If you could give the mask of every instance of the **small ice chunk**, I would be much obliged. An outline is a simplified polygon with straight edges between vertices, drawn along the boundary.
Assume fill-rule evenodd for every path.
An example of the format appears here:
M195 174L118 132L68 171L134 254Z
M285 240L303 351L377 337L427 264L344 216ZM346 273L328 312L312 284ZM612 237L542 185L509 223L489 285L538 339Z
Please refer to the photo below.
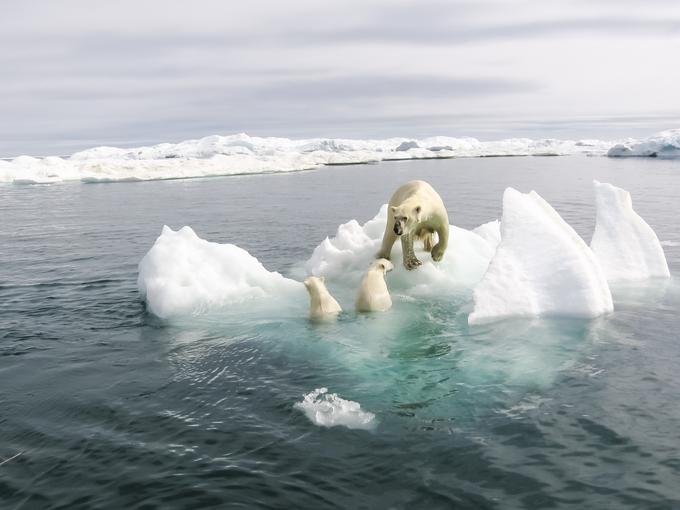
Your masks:
M633 209L630 192L606 183L594 182L596 205L597 209L595 230L590 245L609 281L641 280L653 277L671 277L662 246L653 230Z
M326 387L316 389L304 396L303 401L296 403L294 407L304 412L308 419L316 425L325 427L344 426L351 429L371 430L378 424L374 413L362 410L359 403L341 398L336 393L329 393Z
M269 271L254 257L237 245L213 243L199 238L188 225L176 232L164 225L161 235L139 264L138 288L145 300L149 311L160 318L164 319L203 312L213 309L226 307L249 300L279 297L297 292L302 303L304 299L304 289L301 283L286 278L278 273Z
M594 317L613 310L612 298L605 276L594 255L587 245L547 202L534 191L524 194L508 187L503 195L503 213L501 221L501 241L482 280L473 291L474 308L468 319L470 325L512 316L539 316L544 315Z

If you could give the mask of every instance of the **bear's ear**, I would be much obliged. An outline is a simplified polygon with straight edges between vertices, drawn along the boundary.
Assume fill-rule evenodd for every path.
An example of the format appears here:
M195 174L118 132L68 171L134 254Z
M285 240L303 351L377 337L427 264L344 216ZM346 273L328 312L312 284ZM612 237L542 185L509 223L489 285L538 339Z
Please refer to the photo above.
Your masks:
M393 215L394 215L396 211L396 207L394 206L393 206L390 208Z
M383 262L379 262L378 265L379 268L385 272L386 268L385 264Z

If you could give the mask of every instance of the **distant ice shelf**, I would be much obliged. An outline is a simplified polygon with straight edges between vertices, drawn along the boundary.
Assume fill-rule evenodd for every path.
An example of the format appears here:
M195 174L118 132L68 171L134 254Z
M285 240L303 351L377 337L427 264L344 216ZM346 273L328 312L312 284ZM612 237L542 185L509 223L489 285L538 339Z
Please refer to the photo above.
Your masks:
M324 166L374 163L383 161L472 157L517 156L554 156L587 155L680 157L680 129L660 133L644 140L608 141L513 138L495 141L482 141L468 137L459 138L439 136L420 139L406 138L371 139L293 139L269 137L251 137L244 133L226 136L214 135L195 140L133 148L98 147L76 153L68 157L44 157L20 156L10 160L0 160L0 183L31 184L43 184L65 181L104 182L136 181L193 178L242 174L275 173L307 170Z
M606 154L610 157L643 157L674 158L680 158L680 128L660 132L648 138L641 140L630 139L624 142L619 143L610 148Z

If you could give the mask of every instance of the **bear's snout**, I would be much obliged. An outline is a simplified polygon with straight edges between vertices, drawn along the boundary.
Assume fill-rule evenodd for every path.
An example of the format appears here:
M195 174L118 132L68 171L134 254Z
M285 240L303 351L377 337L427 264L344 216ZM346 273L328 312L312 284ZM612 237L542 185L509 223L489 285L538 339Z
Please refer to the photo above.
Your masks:
M399 236L402 235L403 231L401 226L399 222L398 222L396 223L395 224L393 230L395 234Z

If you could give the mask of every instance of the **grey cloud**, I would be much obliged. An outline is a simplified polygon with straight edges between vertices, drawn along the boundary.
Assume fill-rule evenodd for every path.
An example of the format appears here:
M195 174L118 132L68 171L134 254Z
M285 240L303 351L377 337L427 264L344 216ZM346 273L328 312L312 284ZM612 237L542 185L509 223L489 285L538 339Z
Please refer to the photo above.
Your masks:
M491 25L477 25L472 27L452 22L448 24L444 21L440 20L435 23L422 23L417 20L404 20L400 23L393 23L377 28L373 26L358 27L347 30L322 30L291 35L290 42L298 44L333 44L362 42L367 43L397 43L423 45L445 45L466 44L478 42L554 37L567 34L578 34L611 35L620 34L640 36L680 35L680 19L633 19L625 17L584 18L579 18Z
M535 91L540 88L539 84L527 81L499 78L450 78L439 76L401 76L368 75L364 76L344 76L302 80L282 80L257 89L257 94L273 95L278 98L311 101L346 101L350 99L381 98L419 98L423 100L451 97L477 96Z

